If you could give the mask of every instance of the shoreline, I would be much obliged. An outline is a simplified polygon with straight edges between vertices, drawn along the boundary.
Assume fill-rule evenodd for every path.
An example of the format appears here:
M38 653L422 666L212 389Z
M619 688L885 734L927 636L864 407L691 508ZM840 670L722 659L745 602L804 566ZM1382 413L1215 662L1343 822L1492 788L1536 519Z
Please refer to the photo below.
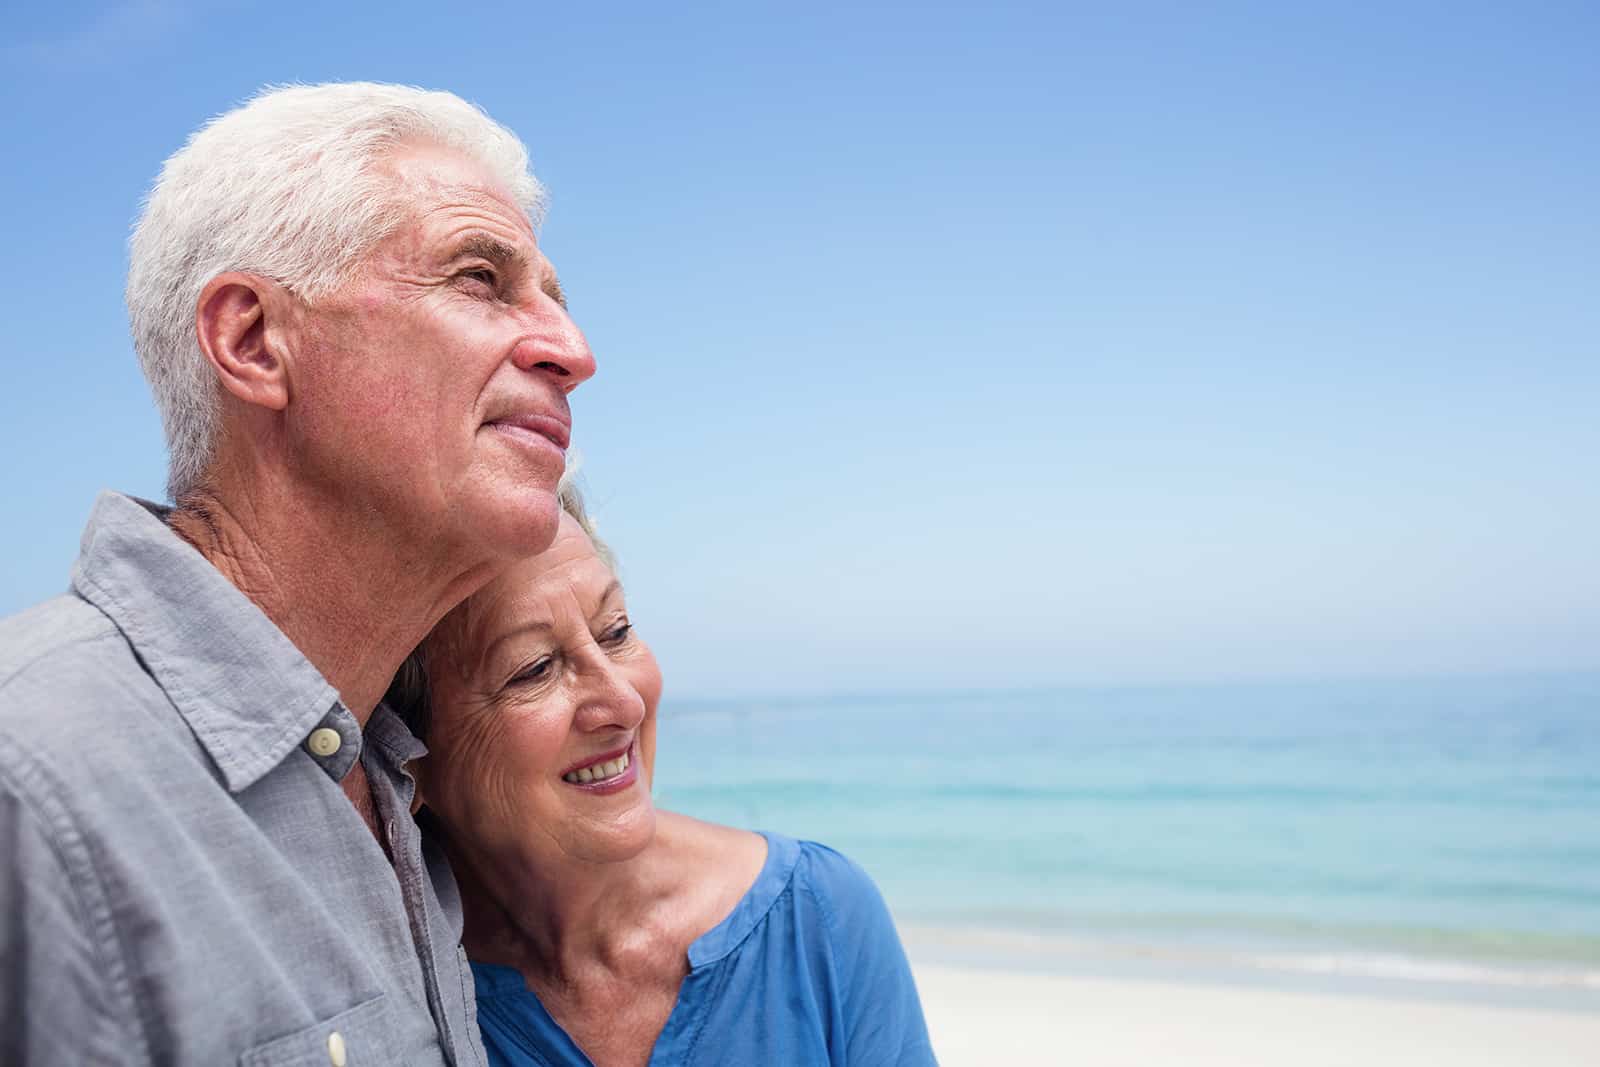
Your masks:
M1479 958L1457 954L1416 952L1404 948L1297 942L1204 932L1026 930L1022 928L908 921L896 923L909 956L918 965L1050 978L1146 982L1169 986L1358 997L1367 999L1559 1012L1600 1017L1600 962L1509 957Z
M1448 1062L1454 1067L1573 1067L1593 1064L1600 1045L1600 1014L1548 1009L1132 978L1095 978L929 962L913 953L913 967L935 1051L943 1067L974 1067L1002 1062L1018 1067L1079 1062L1114 1067L1139 1064L1254 1065L1405 1067L1420 1063Z

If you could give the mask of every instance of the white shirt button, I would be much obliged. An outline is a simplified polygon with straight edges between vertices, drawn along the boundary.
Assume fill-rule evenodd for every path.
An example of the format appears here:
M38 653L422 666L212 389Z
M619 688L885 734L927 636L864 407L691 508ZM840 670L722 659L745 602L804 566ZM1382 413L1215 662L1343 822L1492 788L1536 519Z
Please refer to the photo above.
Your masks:
M345 1040L337 1030L329 1034L327 1045L329 1058L332 1067L346 1067L347 1057Z
M336 730L326 727L321 727L311 733L307 741L307 747L312 754L319 757L328 757L337 753L342 745L342 738ZM333 1040L330 1036L330 1055ZM342 1058L338 1062L342 1064Z

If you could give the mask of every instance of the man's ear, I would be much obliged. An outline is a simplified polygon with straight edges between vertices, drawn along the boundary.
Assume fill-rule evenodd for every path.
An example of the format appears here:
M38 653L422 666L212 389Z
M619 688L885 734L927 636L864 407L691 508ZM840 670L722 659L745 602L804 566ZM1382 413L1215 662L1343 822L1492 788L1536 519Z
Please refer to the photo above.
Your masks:
M197 303L196 332L199 346L213 367L223 388L240 400L280 412L289 402L289 370L285 353L280 349L281 333L268 327L279 326L274 317L284 313L287 293L274 282L243 272L228 272L214 277L203 287Z

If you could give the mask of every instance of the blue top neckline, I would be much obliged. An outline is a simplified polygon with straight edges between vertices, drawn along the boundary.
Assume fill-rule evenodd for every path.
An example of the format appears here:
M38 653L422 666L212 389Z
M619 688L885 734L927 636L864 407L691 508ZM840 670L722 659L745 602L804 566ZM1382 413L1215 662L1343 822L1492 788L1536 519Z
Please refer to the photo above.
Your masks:
M763 831L757 831L766 842L767 852L763 865L754 882L726 917L690 944L688 954L691 973L727 957L757 928L788 886L801 854L799 842L795 839ZM511 966L472 961L481 988L479 994L494 995L528 992L522 973Z
M688 955L691 971L713 964L731 954L762 922L788 886L801 854L799 843L795 838L758 831L766 842L767 854L760 872L749 889L724 919L690 944Z
M704 1067L727 1063L894 1063L909 1067L932 1067L934 1062L909 966L880 893L860 867L825 845L762 832L768 851L752 884L723 919L687 947L688 972L649 1056L650 1067ZM593 1062L555 1020L513 967L472 963L485 1048L494 1067L594 1067Z

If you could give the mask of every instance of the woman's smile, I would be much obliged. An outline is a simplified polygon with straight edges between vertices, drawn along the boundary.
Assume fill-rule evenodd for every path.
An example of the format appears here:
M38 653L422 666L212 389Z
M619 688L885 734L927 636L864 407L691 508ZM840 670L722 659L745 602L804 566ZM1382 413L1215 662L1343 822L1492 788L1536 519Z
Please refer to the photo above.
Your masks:
M615 793L632 785L638 779L638 764L635 740L622 749L591 759L561 775L563 781L586 792L604 795Z

